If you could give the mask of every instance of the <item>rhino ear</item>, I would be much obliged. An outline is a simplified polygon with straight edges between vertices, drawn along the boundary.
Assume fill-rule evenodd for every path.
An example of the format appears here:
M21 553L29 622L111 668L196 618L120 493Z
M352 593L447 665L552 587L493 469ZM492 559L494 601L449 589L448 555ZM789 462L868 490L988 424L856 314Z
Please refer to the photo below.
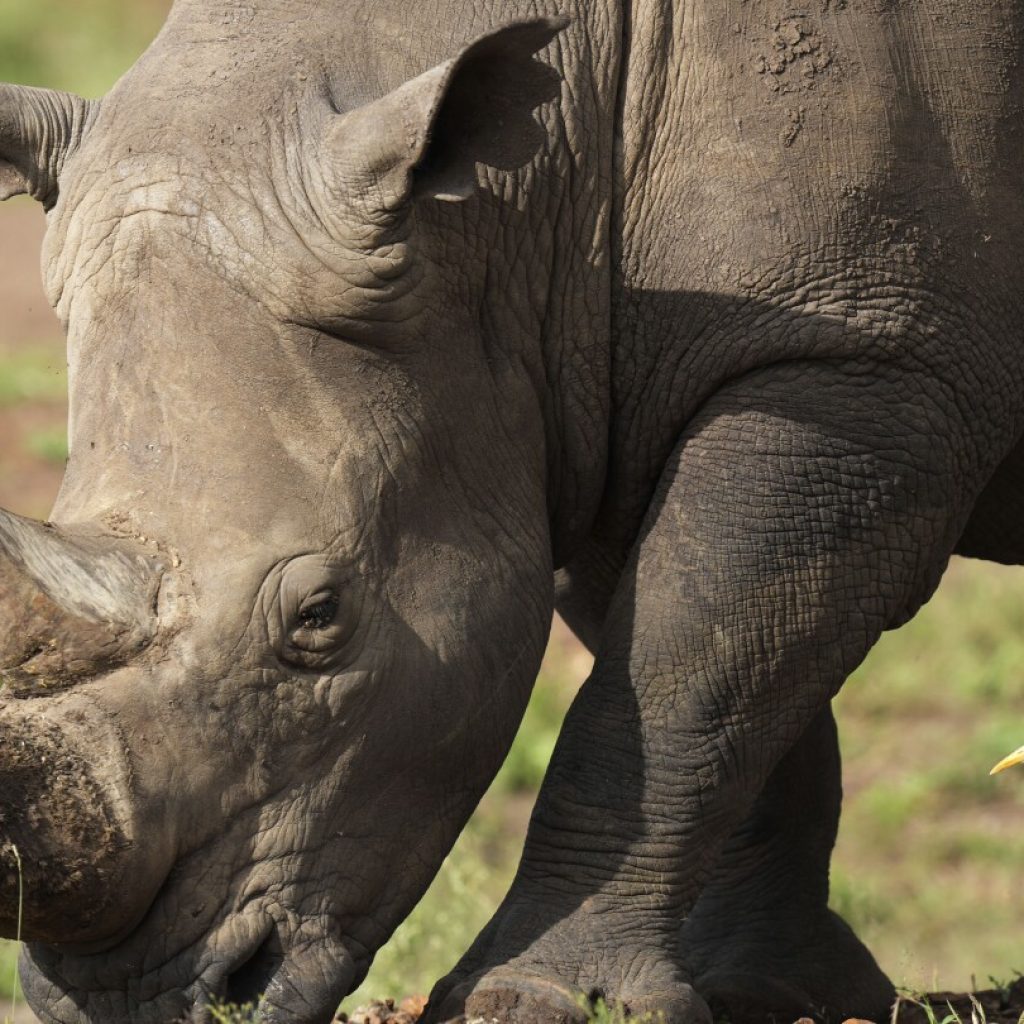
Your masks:
M0 201L22 194L29 194L49 208L56 202L59 174L68 156L78 146L99 105L67 93L17 86L0 84Z
M476 163L508 172L523 167L534 158L544 142L544 131L532 111L559 96L561 79L556 69L533 58L569 23L565 18L541 18L511 23L474 41L455 58L409 81L381 99L339 117L332 127L332 157L338 159L346 190L380 213L394 213L412 198L429 197L450 202L469 198L477 188Z

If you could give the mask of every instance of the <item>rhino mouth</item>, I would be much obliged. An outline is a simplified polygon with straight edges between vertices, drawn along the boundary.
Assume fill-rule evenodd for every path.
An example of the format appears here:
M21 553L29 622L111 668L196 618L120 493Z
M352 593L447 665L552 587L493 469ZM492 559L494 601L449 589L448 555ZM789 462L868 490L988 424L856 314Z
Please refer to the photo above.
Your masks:
M234 966L229 969L220 987L221 991L214 994L228 1005L244 1006L257 1004L284 963L284 951L276 925L268 921L264 937L252 951L241 955Z
M277 1023L320 1020L304 999L307 984L300 977L313 949L314 973L321 974L328 965L333 982L323 1020L330 1020L338 1004L368 968L370 959L359 942L326 934L336 930L325 923L301 918L266 895L241 897L242 887L211 913L189 896L197 889L194 879L203 877L216 862L216 854L200 863L181 864L174 869L135 929L113 945L93 951L28 943L24 946L20 965L22 984L28 1003L44 1024L88 1024L101 1019L107 1024L213 1024L211 1005L260 1006L261 1020Z
M84 1024L101 1019L110 1024L148 1022L155 1024L184 1021L206 1024L212 1020L209 1004L257 1005L284 960L274 920L263 915L228 914L212 932L204 932L190 944L170 953L164 961L152 962L151 950L158 943L147 920L118 944L100 952L85 952L27 943L22 952L21 978L27 1001L44 1024Z

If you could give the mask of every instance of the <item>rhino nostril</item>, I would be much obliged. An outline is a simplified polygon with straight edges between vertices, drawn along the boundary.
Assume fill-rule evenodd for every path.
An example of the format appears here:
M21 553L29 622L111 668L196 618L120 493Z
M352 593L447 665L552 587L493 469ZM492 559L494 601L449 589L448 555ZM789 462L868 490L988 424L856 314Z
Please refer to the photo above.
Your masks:
M283 951L276 927L272 927L268 935L247 960L228 975L225 988L225 1000L229 1005L242 1006L249 1005L256 1006L284 959Z

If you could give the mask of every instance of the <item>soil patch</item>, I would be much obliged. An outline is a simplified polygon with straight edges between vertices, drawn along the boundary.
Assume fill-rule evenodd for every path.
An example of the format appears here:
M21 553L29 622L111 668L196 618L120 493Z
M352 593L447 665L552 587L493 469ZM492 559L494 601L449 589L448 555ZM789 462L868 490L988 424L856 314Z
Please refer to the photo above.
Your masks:
M849 1021L844 1024L934 1024L949 1020L954 1024L958 1020L964 1024L1019 1024L1024 1016L1024 976L1004 988L984 990L973 994L943 992L930 994L917 999L901 997L893 1014L887 1021L869 1022ZM426 1005L426 998L414 997L398 1003L394 1000L376 1001L349 1014L342 1013L335 1019L343 1024L417 1024ZM818 1024L810 1018L804 1018L794 1024ZM761 1024L761 1022L746 1021L741 1024ZM772 1024L785 1024L775 1020Z

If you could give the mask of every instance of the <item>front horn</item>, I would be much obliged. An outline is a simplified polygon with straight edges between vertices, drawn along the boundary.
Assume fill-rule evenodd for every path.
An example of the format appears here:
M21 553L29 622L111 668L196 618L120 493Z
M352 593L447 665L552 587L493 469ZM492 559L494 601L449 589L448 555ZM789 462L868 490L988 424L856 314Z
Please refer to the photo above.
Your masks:
M0 685L16 696L31 696L64 689L80 680L119 667L148 645L156 631L156 602L164 567L159 561L112 538L84 533L73 535L54 526L19 517L0 509Z

